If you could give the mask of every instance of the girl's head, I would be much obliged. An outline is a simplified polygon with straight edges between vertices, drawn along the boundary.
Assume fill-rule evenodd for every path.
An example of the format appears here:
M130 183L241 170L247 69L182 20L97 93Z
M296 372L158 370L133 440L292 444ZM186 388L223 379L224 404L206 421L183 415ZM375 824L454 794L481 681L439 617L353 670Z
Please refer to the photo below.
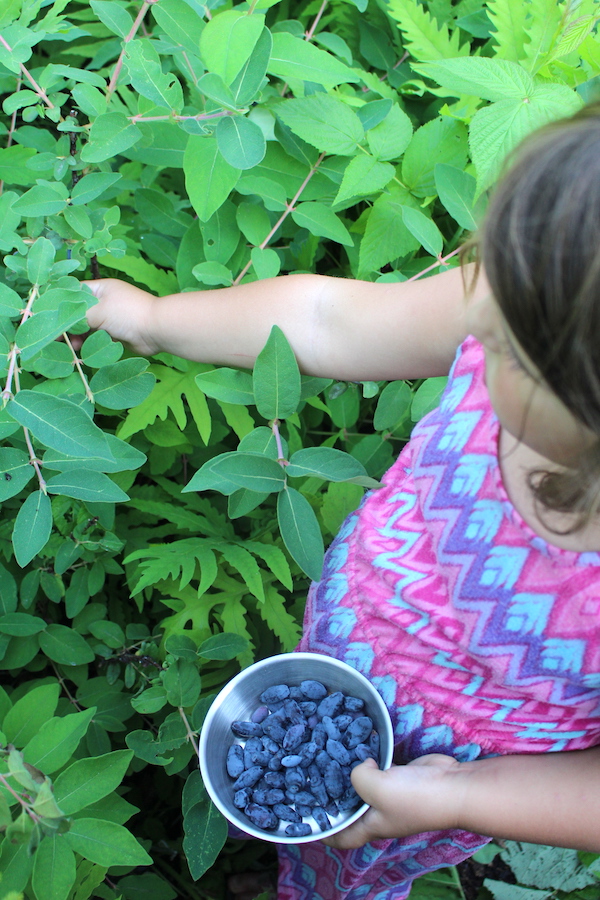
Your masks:
M493 194L483 226L474 241L495 302L534 385L536 378L560 400L582 429L582 451L568 473L532 472L529 481L537 498L547 509L580 513L581 526L600 508L600 103L586 107L571 118L549 124L525 139L513 156L513 164ZM536 398L532 392L529 415L536 416ZM526 436L527 421L520 426Z

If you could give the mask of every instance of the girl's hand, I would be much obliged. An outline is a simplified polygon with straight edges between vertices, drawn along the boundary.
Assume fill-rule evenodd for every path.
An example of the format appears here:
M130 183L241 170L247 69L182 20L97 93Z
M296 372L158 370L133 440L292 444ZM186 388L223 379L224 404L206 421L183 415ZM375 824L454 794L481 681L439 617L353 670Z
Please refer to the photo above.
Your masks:
M451 777L461 766L454 758L440 754L430 754L419 758L404 766L394 766L382 772L371 758L353 769L351 777L353 786L370 808L361 818L344 830L323 841L328 845L342 850L358 848L373 840L397 838L432 830L440 830L456 827L460 802L460 789L455 789L460 780Z
M87 320L92 330L102 329L107 331L113 339L126 342L138 353L145 355L152 355L160 350L152 335L152 320L157 298L149 293L120 280L111 278L84 282L99 301L87 311Z

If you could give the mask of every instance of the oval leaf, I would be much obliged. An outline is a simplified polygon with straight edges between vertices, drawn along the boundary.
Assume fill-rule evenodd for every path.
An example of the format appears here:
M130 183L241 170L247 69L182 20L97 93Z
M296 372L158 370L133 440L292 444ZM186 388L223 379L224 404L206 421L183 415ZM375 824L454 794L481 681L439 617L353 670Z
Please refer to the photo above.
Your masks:
M52 511L49 497L38 489L28 496L17 514L12 534L12 541L16 560L20 567L24 567L43 549L50 537L52 526Z
M274 324L265 346L258 355L253 372L254 399L259 413L267 419L284 419L294 414L300 401L301 385L300 373L294 353L281 329Z
M277 509L278 520L282 538L291 556L303 571L314 581L319 581L322 571L324 552L323 538L314 512L307 499L295 489L288 487L279 494Z

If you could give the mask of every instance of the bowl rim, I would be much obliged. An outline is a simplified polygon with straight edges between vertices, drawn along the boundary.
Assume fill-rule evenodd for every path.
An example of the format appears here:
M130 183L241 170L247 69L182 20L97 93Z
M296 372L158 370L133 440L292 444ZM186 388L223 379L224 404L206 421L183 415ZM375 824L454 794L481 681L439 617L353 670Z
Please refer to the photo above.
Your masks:
M205 774L208 770L207 753L208 737L211 725L218 712L219 707L229 694L233 692L238 684L252 673L292 656L296 659L310 661L316 657L337 667L345 668L354 676L361 680L373 695L373 701L379 708L382 713L388 740L388 751L383 762L384 771L391 766L394 748L394 736L392 724L388 709L376 688L365 675L344 661L325 654L300 651L273 655L263 659L245 668L231 679L215 697L206 715L200 733L198 752L199 766L204 786L212 801L227 820L246 835L274 843L290 844L307 843L331 836L347 828L368 810L369 805L365 802L346 819L326 831L301 837L273 834L255 827L248 821L247 823L234 816L221 800L213 786L210 778L205 778Z

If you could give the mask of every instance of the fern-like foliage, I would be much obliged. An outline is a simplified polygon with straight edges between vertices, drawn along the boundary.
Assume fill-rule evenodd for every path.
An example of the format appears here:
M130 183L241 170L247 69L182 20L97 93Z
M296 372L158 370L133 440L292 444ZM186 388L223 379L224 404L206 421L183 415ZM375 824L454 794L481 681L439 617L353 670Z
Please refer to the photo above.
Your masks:
M387 7L388 15L397 22L404 36L404 47L415 60L425 62L470 55L470 47L468 43L459 46L459 28L451 32L447 25L443 24L439 27L435 18L416 0L389 0Z
M528 39L527 28L527 4L523 2L516 3L512 0L487 0L487 13L492 23L494 31L492 35L496 57L502 59L517 63L524 59L525 54L524 49L525 44Z

